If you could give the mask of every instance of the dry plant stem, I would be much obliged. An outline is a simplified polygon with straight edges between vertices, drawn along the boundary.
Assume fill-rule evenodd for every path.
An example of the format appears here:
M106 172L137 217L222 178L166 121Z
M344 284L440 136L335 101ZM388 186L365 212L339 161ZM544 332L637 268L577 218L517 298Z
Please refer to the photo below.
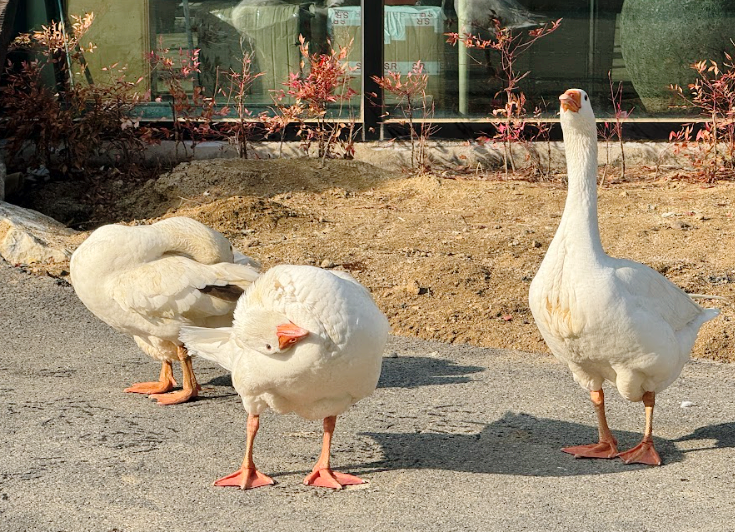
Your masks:
M302 137L302 148L308 156L311 150L312 143L316 143L318 158L333 156L332 143L338 138L342 127L339 122L331 126L326 118L329 106L335 102L348 101L357 93L348 86L352 77L350 73L355 69L347 64L347 58L352 42L346 47L340 47L338 51L333 50L328 54L309 54L308 45L303 36L299 36L302 69L310 72L305 76L292 73L286 85L288 90L278 95L278 100L282 100L287 94L295 99L296 103L290 106L281 106L276 104L283 118L288 119L277 127L285 127L289 120L297 120L300 126L298 134ZM304 118L316 120L316 126L307 125ZM309 69L304 69L307 61L309 65ZM337 89L342 89L341 94Z
M670 140L674 140L675 152L683 151L690 160L702 179L708 182L714 182L723 171L731 175L735 169L735 161L732 157L735 153L735 62L729 53L724 52L725 59L721 65L712 60L703 60L691 65L698 77L689 85L687 94L679 85L671 85L670 89L684 102L684 106L698 109L701 116L706 117L706 121L693 138L694 124L684 124L680 130L670 134ZM723 137L727 142L726 155L721 156L718 144ZM691 150L692 144L696 150Z
M620 179L623 180L625 176L626 170L626 163L624 146L624 142L621 133L618 137L620 147L621 157L621 168ZM622 132L622 127L621 130Z
M604 138L606 145L606 163L600 186L604 185L610 165L610 143L613 137L616 137L619 144L621 161L620 177L621 181L625 176L626 170L626 163L623 136L623 120L630 116L634 109L625 112L622 108L623 85L620 81L617 86L613 83L611 71L608 71L608 76L610 92L610 100L613 106L615 121L613 125L608 122L604 123L600 131L601 136Z
M415 139L416 133L414 129L413 116L413 102L410 95L408 95L407 98L408 119L411 147L411 165L412 169L415 169L416 158L415 155Z
M386 92L396 96L400 100L398 104L405 120L402 125L408 125L411 148L411 167L414 171L418 165L418 172L424 173L428 167L427 142L434 129L431 123L427 121L428 117L433 117L434 107L433 101L430 107L427 102L426 87L428 83L428 75L424 73L424 66L421 61L417 61L410 72L404 77L400 73L390 71L381 77L373 76L373 80ZM415 112L419 108L423 113L423 120L417 131L415 124ZM416 105L417 100L421 102L420 107Z
M505 94L505 103L503 108L493 110L493 116L502 117L503 121L495 127L496 132L492 140L503 145L505 174L508 178L509 170L516 171L516 166L512 150L512 143L523 140L526 115L525 106L525 96L520 88L519 83L531 72L519 73L515 70L516 61L524 53L537 41L558 29L561 19L546 24L538 28L516 34L511 29L502 26L499 20L494 19L494 37L486 40L474 35L461 35L450 32L448 42L453 45L460 41L468 48L489 49L497 51L500 55L500 66L498 70L502 72L498 77L502 80L504 88L496 94L496 98L501 92Z

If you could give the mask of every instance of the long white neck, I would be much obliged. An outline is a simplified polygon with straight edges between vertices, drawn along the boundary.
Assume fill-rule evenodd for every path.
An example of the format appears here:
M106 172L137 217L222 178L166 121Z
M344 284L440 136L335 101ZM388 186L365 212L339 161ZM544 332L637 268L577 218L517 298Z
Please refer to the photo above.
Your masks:
M565 238L565 246L569 251L573 250L583 252L603 253L598 224L597 197L597 139L594 121L591 126L583 130L575 128L565 128L564 133L565 151L568 175L568 192L565 207L558 232L572 238Z
M232 256L229 243L224 237L202 225L187 219L171 218L149 227L158 234L158 253L183 254L202 264L213 264L224 261L231 262Z

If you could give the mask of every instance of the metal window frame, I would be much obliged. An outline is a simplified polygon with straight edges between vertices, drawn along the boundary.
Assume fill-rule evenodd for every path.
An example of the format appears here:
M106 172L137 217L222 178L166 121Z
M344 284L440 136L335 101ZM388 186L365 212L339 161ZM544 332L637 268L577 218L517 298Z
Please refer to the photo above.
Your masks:
M384 61L384 0L361 0L361 26L362 46L361 55L362 77L361 109L363 140L381 140L383 136L382 118L383 114L383 92L381 87L374 81L373 77L382 77Z

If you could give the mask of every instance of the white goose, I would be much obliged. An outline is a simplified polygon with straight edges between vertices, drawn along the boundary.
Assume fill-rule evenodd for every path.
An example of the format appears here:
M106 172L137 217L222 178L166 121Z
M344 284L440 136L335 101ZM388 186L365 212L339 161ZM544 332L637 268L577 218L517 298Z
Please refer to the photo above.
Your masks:
M259 425L259 415L269 407L280 413L293 412L310 420L323 419L324 435L321 455L312 471L304 480L305 484L339 489L343 486L363 483L358 477L333 471L330 467L330 448L337 415L375 390L380 374L383 351L389 331L387 319L373 302L367 290L348 274L309 266L280 265L268 270L251 286L238 302L232 328L208 329L182 326L180 338L192 353L216 362L232 372L233 383L248 413L246 450L242 466L238 471L215 482L217 486L235 486L245 489L271 484L274 480L258 471L253 462L252 447Z
M116 330L131 335L145 353L163 363L158 382L140 382L127 388L126 392L150 394L161 404L181 403L196 397L200 388L194 375L190 358L178 338L181 325L221 326L230 324L237 299L259 274L257 263L237 252L221 234L194 220L182 217L174 217L146 226L106 225L95 230L72 255L70 269L72 284L79 298L92 313ZM177 383L173 378L172 363L175 359L181 361L184 389L169 393Z
M570 368L576 381L589 392L598 416L599 443L562 449L578 457L603 458L621 457L625 462L659 465L661 461L652 441L652 422L655 394L663 390L677 378L688 358L701 325L719 314L719 310L701 308L683 291L651 268L632 261L609 257L603 250L599 233L597 211L597 138L594 114L587 93L578 89L570 89L561 96L561 117L568 171L568 196L558 230L530 287L529 302L536 324L553 354ZM641 401L645 404L646 422L644 435L640 445L618 454L617 443L606 423L602 385L604 380L614 383L622 396L631 401Z

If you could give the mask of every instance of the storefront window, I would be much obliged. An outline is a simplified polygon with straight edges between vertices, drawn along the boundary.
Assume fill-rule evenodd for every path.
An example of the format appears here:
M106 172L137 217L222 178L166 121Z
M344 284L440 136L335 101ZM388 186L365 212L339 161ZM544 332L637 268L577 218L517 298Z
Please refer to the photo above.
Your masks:
M636 108L632 116L637 120L684 118L693 112L671 107L675 101L667 85L675 83L685 86L695 78L689 64L708 58L722 63L724 51L735 52L731 40L735 19L735 3L724 0L659 0L588 0L572 3L555 0L383 0L383 70L369 65L370 49L363 58L361 5L378 21L381 2L353 0L139 0L123 2L108 0L65 0L67 15L93 11L97 18L88 36L99 48L86 58L91 79L105 79L107 65L125 65L127 79L140 81L139 90L149 92L153 109L156 101L170 97L165 72L151 65L151 50L177 60L198 50L198 69L181 86L191 93L196 87L225 104L228 72L241 70L243 54L249 54L252 74L261 73L248 90L248 106L257 111L269 108L291 74L306 76L298 43L300 34L309 42L310 53L324 53L352 43L347 60L353 79L348 86L359 94L362 90L362 77L396 72L406 75L419 60L427 77L426 98L434 119L447 121L486 120L504 103L502 91L506 83L498 52L449 43L447 34L472 34L484 39L493 38L493 18L518 36L562 18L559 28L536 42L515 59L515 71L529 74L519 82L528 115L539 108L547 118L556 115L558 93L571 86L585 89L591 96L599 118L611 117L610 86L622 82L622 109ZM369 97L360 94L337 110L356 117ZM397 98L386 92L384 101L390 117ZM365 27L365 35L382 29ZM381 36L376 33L371 38L376 44Z
M243 55L249 56L251 62L247 67L255 78L249 89L248 104L254 108L267 107L273 103L274 96L287 89L284 85L292 74L305 75L299 37L303 37L309 44L309 53L328 53L328 41L334 28L331 10L324 1L312 2L273 0L215 0L207 1L151 0L152 14L152 36L161 48L175 54L181 50L198 50L199 72L192 76L191 83L200 85L208 95L212 95L224 103L230 90L229 72L241 73L243 69ZM340 44L347 45L350 38L359 37L360 13L357 7L356 22L350 18L349 32L340 34ZM153 96L165 96L165 79L153 72ZM360 48L359 39L355 40L350 57L350 63L359 66ZM354 72L353 90L359 91L359 72Z
M470 35L489 41L495 37L494 18L515 37L529 41L529 30L552 26L557 19L563 19L557 30L540 39L513 58L515 72L519 75L530 73L518 83L527 99L527 110L541 109L548 116L556 112L556 98L563 89L571 87L585 88L599 103L607 99L609 92L608 71L614 81L625 79L625 70L620 59L619 43L615 43L618 15L623 1L605 2L604 9L594 0L570 6L568 2L533 0L438 0L440 1L406 2L399 6L386 6L386 35L393 31L390 44L386 39L386 70L396 64L401 68L421 59L430 78L427 92L435 104L435 116L439 118L486 118L492 116L493 110L503 106L502 91L508 81L503 71L501 55L496 50L465 47L465 36ZM447 42L446 33L460 35L460 41L453 45ZM401 56L392 64L388 58L394 55Z

